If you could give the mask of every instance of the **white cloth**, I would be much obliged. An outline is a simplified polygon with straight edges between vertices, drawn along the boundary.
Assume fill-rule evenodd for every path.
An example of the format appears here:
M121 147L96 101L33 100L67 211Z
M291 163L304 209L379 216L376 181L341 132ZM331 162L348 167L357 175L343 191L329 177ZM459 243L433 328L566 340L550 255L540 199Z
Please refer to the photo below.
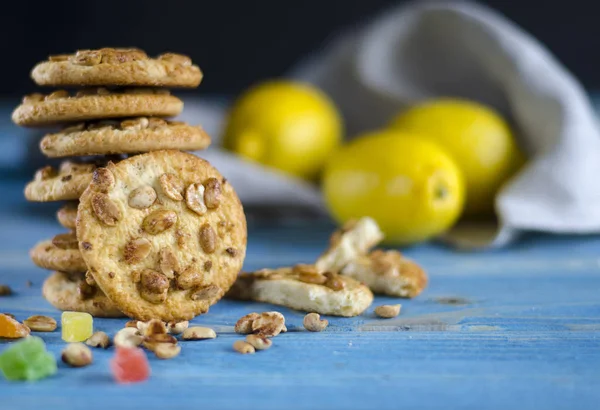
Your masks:
M323 52L298 67L291 76L316 84L331 96L343 113L349 136L383 126L405 106L437 96L456 96L476 100L493 106L509 118L529 159L528 165L501 190L495 201L500 229L482 234L481 229L460 229L461 235L450 238L461 246L502 245L514 238L520 231L533 230L560 233L585 233L600 232L600 133L593 108L580 84L548 51L543 45L508 20L481 5L462 2L417 2L385 13L360 30L341 37ZM250 164L217 150L208 151L208 158L228 176L244 201L301 204L322 209L321 197L317 188L258 165Z

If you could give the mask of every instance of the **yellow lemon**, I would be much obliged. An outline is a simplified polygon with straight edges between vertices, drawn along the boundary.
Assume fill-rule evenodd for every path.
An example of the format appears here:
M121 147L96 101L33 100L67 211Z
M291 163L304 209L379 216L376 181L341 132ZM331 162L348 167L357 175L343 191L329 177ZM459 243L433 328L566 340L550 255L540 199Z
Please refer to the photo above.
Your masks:
M464 100L439 99L416 106L400 114L391 123L392 128L414 134L418 134L430 139L439 145L450 154L462 171L466 185L465 216L484 216L492 214L494 210L494 198L503 183L515 173L524 162L524 158L517 145L508 124L494 111L480 104Z
M331 101L319 90L307 84L288 81L270 81L249 89L235 102L226 122L226 128L224 138L224 146L244 157L281 170L293 175L307 179L312 179L318 176L327 157L339 146L342 136L342 124L339 113Z
M464 199L464 185L461 173L453 161L443 150L433 143L416 136L391 130L368 134L354 140L339 150L326 165L323 175L323 189L326 202L333 216L341 223L353 218L370 216L376 220L385 234L387 243L407 244L426 240L447 230L457 219L461 213Z

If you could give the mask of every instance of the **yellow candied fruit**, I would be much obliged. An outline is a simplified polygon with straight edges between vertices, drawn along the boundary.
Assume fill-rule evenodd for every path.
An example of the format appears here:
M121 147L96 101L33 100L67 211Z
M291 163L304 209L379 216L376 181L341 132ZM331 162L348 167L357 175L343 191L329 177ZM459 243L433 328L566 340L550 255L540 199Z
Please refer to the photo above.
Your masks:
M62 339L67 342L81 342L87 340L93 333L93 319L91 315L87 313L75 312L63 312L61 317L62 335Z

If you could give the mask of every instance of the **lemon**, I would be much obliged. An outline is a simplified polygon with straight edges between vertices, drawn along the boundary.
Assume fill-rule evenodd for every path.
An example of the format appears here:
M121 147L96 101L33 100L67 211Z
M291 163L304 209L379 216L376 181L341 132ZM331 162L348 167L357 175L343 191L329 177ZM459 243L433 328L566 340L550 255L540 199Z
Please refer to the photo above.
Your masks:
M323 175L323 188L325 200L334 218L343 223L349 219L370 216L376 220L385 234L387 243L407 244L426 240L447 230L457 219L461 213L464 199L464 185L461 173L449 155L433 143L413 135L391 130L368 134L354 140L339 150L326 165Z
M329 155L339 146L342 136L342 124L339 113L331 101L321 91L307 84L288 81L269 81L249 89L235 102L227 118L224 139L224 147L244 157L302 178L311 179L317 177Z
M439 145L451 155L463 173L466 185L465 216L484 216L493 214L495 197L502 184L514 174L524 162L524 158L517 145L508 124L493 110L477 103L464 100L446 99L439 99L416 106L400 114L391 123L392 128L415 134L419 134L430 139Z

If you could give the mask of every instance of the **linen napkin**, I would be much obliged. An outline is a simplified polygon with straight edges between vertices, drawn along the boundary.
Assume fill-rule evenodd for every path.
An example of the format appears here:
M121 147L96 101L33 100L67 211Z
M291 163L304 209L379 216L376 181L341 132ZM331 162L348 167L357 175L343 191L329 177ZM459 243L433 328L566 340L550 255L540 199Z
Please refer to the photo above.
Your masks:
M496 198L497 225L488 226L480 224L460 226L444 238L461 247L500 246L511 241L524 231L532 230L559 233L600 233L600 133L593 108L582 87L569 71L537 40L502 16L481 5L465 2L418 2L387 11L360 29L344 34L322 52L301 63L289 77L314 83L330 95L342 112L350 138L358 133L382 127L404 107L433 97L450 96L472 99L494 107L508 118L529 161L521 172L505 185ZM245 203L291 204L324 209L318 188L265 167L248 162L214 148L199 155L207 158L229 178ZM187 111L198 123L197 109ZM215 110L212 119L222 118Z

